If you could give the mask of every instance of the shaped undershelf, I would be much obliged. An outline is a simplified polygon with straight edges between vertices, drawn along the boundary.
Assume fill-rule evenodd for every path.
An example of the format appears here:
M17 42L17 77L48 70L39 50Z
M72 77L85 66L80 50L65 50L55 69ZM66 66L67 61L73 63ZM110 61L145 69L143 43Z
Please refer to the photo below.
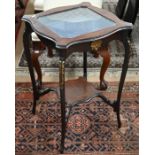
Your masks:
M94 96L95 94L103 92L101 90L97 90L92 83L86 81L88 80L84 79L86 78L80 77L77 79L73 80L69 80L65 82L65 98L67 105L72 105L73 103L80 102L84 101ZM60 92L58 87L58 93L60 97Z

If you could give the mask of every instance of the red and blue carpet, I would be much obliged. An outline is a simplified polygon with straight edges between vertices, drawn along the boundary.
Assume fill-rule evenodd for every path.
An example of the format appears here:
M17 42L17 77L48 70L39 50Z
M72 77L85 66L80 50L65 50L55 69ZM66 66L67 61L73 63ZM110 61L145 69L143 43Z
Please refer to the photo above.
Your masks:
M65 141L65 154L76 154L83 155L81 154L96 155L138 155L139 145L139 126L138 122L139 116L138 91L138 82L127 82L125 85L122 96L121 107L121 112L122 128L117 130L117 123L116 116L111 107L110 107L103 103L99 98L95 98L88 103L82 104L74 107L71 113L67 127L67 131ZM61 129L61 125L60 104L59 100L56 94L51 92L52 93L47 94L41 98L37 106L37 114L33 115L31 111L32 105L32 91L30 83L25 83L19 84L19 82L16 86L16 155L52 155L59 154L58 151L60 147ZM119 84L114 82L109 84L108 90L104 92L104 95L111 98L112 100L116 98L117 86ZM49 86L53 86L55 84L44 84Z

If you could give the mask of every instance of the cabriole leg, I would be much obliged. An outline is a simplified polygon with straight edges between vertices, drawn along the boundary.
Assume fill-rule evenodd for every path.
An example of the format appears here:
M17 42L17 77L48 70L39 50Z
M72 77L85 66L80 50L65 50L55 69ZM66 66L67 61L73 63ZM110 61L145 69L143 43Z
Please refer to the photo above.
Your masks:
M38 59L41 54L42 53L38 51L34 51L32 54L32 61L33 67L34 67L37 74L37 83L36 83L38 90L41 89L42 85L42 73L40 64Z
M36 100L38 99L37 88L35 80L35 77L33 68L31 56L30 49L30 39L31 41L30 35L31 31L29 26L26 24L25 33L24 31L23 38L24 52L27 60L28 66L29 71L32 83L33 93L33 107L32 111L34 115L35 114L36 104Z
M106 90L108 86L106 81L105 80L105 74L107 70L108 66L109 68L110 60L110 54L108 50L108 47L102 47L99 51L100 56L103 58L103 61L100 72L100 90Z
M130 50L127 40L127 36L123 36L123 37L122 41L124 46L125 52L124 61L123 63L121 75L119 85L117 97L117 100L114 107L114 111L116 112L117 116L118 124L118 128L122 127L121 126L120 113L120 103L122 92L122 91L124 84L127 71L128 67L129 60L130 54Z

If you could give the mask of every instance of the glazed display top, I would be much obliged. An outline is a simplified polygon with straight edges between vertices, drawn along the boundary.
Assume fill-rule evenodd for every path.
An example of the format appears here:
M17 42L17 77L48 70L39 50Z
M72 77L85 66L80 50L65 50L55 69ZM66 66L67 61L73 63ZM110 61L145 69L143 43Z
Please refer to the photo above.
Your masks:
M32 15L25 15L22 19L30 24L32 28L37 34L54 42L55 43L57 48L66 48L72 45L83 42L88 42L100 39L106 37L106 36L121 30L128 29L132 29L132 24L130 23L125 22L119 19L113 14L107 11L93 6L89 3L82 3L78 5L69 6L65 7L61 7L49 10L38 14Z

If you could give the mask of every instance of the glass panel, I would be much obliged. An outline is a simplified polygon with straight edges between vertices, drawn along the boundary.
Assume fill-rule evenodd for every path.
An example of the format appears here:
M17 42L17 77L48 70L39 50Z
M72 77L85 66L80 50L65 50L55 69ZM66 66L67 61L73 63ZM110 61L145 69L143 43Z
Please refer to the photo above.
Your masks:
M112 21L106 18L87 8L78 8L74 9L58 13L45 16L41 17L38 18L39 22L43 24L43 25L47 27L52 31L56 33L60 36L66 38L72 38L81 35L100 30L104 28L111 27L115 25L116 24Z

